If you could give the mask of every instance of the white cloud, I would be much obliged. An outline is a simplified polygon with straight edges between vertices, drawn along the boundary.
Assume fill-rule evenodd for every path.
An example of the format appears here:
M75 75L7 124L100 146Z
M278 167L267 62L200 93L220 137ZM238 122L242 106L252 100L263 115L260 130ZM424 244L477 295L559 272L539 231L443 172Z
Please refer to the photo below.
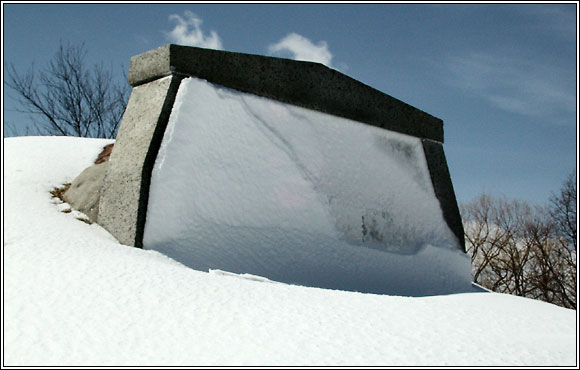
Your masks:
M209 35L205 35L201 28L203 21L197 15L190 11L185 11L183 17L176 14L169 15L169 20L177 23L174 29L166 34L167 38L173 43L189 46L194 46L212 49L223 49L222 42L216 31L211 31Z
M546 117L563 114L569 114L576 111L575 85L570 76L575 71L568 71L560 67L542 63L533 59L516 56L510 56L479 52L465 55L449 57L446 64L449 72L449 83L470 93L480 96L494 106L503 110L527 116Z
M326 41L321 41L317 44L312 43L312 41L307 38L296 33L290 33L278 42L269 46L268 49L269 53L279 55L290 55L291 58L297 60L317 62L332 67L332 61L333 55L329 50Z

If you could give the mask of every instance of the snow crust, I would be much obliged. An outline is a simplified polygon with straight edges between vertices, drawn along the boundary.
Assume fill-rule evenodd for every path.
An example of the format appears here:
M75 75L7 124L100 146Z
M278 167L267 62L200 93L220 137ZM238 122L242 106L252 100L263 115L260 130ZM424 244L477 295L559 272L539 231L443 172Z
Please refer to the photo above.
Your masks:
M159 251L197 270L219 269L232 272L254 274L278 281L310 286L365 292L411 295L424 295L471 291L470 260L458 247L457 242L444 220L432 187L420 139L226 88L195 78L186 78L181 84L152 175L144 243L145 248Z
M122 245L98 225L79 222L73 213L59 212L65 205L54 202L49 193L52 188L70 181L91 164L108 140L54 137L4 138L3 145L2 354L3 366L223 366L227 365L416 366L577 366L576 312L543 302L495 293L468 293L426 297L402 297L310 288L273 282L260 277L216 270L205 272L193 270L155 251L138 249Z

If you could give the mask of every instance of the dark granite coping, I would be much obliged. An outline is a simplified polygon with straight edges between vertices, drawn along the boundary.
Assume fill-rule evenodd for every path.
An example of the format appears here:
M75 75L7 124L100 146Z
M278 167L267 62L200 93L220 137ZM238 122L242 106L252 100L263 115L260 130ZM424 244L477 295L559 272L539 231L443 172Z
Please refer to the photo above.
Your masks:
M197 77L226 87L314 110L350 119L393 131L443 143L443 121L422 111L322 64L265 56L167 44L159 48L132 57L129 72L129 83L134 87L170 75L183 75Z

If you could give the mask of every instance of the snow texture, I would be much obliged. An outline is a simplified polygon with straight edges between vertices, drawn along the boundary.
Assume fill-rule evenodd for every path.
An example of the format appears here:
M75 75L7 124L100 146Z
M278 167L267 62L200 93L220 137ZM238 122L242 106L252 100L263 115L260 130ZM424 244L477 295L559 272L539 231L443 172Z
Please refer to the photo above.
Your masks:
M187 78L181 84L152 175L144 243L145 248L159 251L197 270L219 269L239 273L248 273L287 283L353 291L407 295L424 295L471 291L470 260L459 248L444 219L433 190L420 139L370 126L353 121L221 87L196 78Z
M385 366L389 365L568 366L577 366L576 312L543 302L495 293L468 293L426 297L403 297L311 288L272 282L259 277L222 271L200 272L187 267L155 251L138 249L122 245L98 225L79 222L73 213L59 212L67 206L50 198L49 190L70 181L91 164L108 140L55 137L4 138L3 178L2 325L2 361L4 366L99 366L308 365L358 365Z

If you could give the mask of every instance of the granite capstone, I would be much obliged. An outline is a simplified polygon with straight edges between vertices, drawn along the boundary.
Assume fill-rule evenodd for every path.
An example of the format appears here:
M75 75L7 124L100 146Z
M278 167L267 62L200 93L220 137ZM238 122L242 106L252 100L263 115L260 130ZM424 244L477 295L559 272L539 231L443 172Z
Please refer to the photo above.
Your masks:
M292 60L288 59L183 46L169 44L133 57L130 64L129 81L133 87L169 75L183 75L196 77L234 89L361 122L393 131L418 137L443 142L443 124L442 120L319 63Z

